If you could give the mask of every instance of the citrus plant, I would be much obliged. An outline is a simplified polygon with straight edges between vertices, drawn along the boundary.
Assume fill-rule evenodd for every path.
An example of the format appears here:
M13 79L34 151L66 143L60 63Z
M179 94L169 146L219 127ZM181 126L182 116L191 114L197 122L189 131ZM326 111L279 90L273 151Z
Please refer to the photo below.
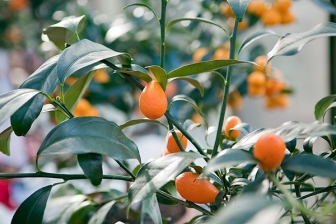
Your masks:
M166 22L166 13L170 1L162 0L160 17L149 4L135 3L127 6L125 10L134 6L145 7L153 13L160 30L160 65L149 65L144 67L134 63L131 55L125 52L118 52L90 40L79 38L79 30L85 17L72 18L49 27L44 32L61 50L59 54L52 57L39 67L19 88L0 96L0 124L10 119L10 126L0 134L0 151L6 155L10 154L9 142L11 134L25 136L41 113L54 113L56 125L43 140L35 156L35 172L14 174L0 173L0 179L21 178L52 178L62 180L54 184L43 186L31 195L19 206L12 219L12 224L33 223L108 223L116 210L125 210L125 218L142 223L166 223L168 217L162 217L159 205L164 204L172 206L178 204L198 210L199 215L191 219L189 223L247 223L258 213L267 218L266 223L322 223L333 222L335 194L336 165L335 160L335 125L324 121L324 117L328 110L335 107L336 95L327 96L316 103L315 112L316 121L307 124L297 121L289 121L278 127L253 130L238 117L225 118L230 93L229 89L234 71L242 66L253 66L258 75L247 78L250 87L266 93L279 95L282 89L267 73L272 58L282 55L290 56L300 52L306 43L319 37L336 36L336 23L322 23L305 32L287 34L281 37L266 57L258 57L255 61L239 60L239 53L255 40L275 33L268 31L262 31L252 34L238 46L237 39L238 30L251 6L260 1L242 0L228 0L224 9L235 21L229 31L212 21L202 18L181 18ZM200 61L188 64L169 70L165 69L166 32L175 24L185 20L196 21L220 28L229 40L229 58ZM128 81L142 92L139 98L139 107L145 117L119 124L99 116L89 103L82 100L89 83L95 78L101 81L112 79L117 76ZM195 101L190 97L181 94L175 95L169 103L165 94L167 84L181 78L203 94L204 87L193 76L200 73L210 76L219 75L224 90L216 127L208 125L207 118ZM167 151L160 157L148 162L143 162L136 143L124 133L124 128L148 122L167 128ZM80 179L88 179L93 186L104 185L103 180L120 180L130 184L125 193L113 189L66 197L61 206L47 207L57 198L49 198L56 186L64 185L70 181L74 183ZM177 101L190 105L203 120L206 130L204 134L206 139L210 132L216 133L214 142L204 146L189 132L200 125L189 121L178 120L169 112ZM73 154L82 172L70 174L45 172L40 164L43 156L54 158L58 154ZM113 159L126 175L103 173L103 167L106 157ZM314 152L314 143L319 138L324 139L330 147L321 153ZM287 12L290 1L271 1L279 12ZM324 186L314 185L317 177L326 178L329 182ZM65 90L66 81L75 74L78 78ZM137 167L131 170L127 164L129 160L136 161ZM136 210L133 205L141 203L141 209ZM298 146L298 139L304 139L302 146ZM101 71L107 71L108 78ZM187 149L187 144L194 148ZM265 216L271 210L271 215Z

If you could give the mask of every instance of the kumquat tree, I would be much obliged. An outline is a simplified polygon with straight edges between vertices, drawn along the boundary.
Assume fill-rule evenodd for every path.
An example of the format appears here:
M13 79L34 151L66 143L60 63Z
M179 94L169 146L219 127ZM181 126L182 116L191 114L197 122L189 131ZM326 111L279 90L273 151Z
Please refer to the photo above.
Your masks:
M12 135L26 136L34 123L42 114L49 113L55 125L44 137L34 157L35 172L0 173L0 179L8 180L25 178L33 182L35 178L57 181L41 186L18 206L12 218L11 224L86 223L92 224L115 223L173 223L173 217L167 217L164 212L175 207L190 208L198 212L183 223L235 224L255 223L336 223L336 217L336 161L336 125L325 118L329 110L335 107L336 95L329 95L317 102L314 113L316 120L306 123L299 121L288 121L275 128L266 127L255 130L236 114L227 112L230 106L233 112L239 108L239 98L243 96L264 97L268 108L284 107L291 89L278 70L273 67L272 60L279 56L293 56L299 53L307 43L318 38L336 36L336 24L331 22L320 23L307 31L280 35L268 28L275 24L288 24L295 20L295 16L291 11L291 0L239 0L213 1L220 15L224 15L226 26L199 16L168 19L167 12L172 9L169 0L161 0L160 7L155 7L148 1L133 3L125 7L125 13L133 7L146 8L152 15L160 38L152 41L160 53L158 64L140 65L127 50L122 53L104 45L85 38L81 39L79 35L85 24L86 16L68 18L43 30L43 34L59 48L59 53L47 60L16 89L0 95L0 125L10 119L10 126L0 133L0 151L7 156L11 154L10 142ZM92 82L103 82L123 80L139 91L133 106L138 107L143 117L119 123L103 117L87 99L88 89ZM171 69L166 68L166 52L169 48L169 33L182 22L190 22L216 28L226 41L219 46L205 47L200 45L193 53L191 62ZM136 143L126 132L128 128L134 128L145 124L157 126L166 132L166 141L160 157L144 162ZM74 158L79 172L62 173L45 171L45 165L59 157ZM242 56L254 42L267 37L278 38L271 51L248 58ZM174 95L168 99L166 92L170 84L181 81L192 87L194 91ZM207 108L202 103L202 97L219 98L216 115L206 112ZM258 22L263 24L267 29L257 30L242 40L238 37L240 32ZM92 187L92 193L83 193L75 189L77 181L84 181ZM327 148L317 153L314 147L317 138L326 142ZM125 190L116 189L106 184L111 180L125 183ZM184 119L177 115L180 106L190 107L191 111ZM192 130L203 128L204 141L192 135ZM210 86L203 86L196 75L205 77L212 82ZM325 186L316 185L316 178L324 178L328 182ZM106 172L105 168L112 160L116 167ZM213 88L220 89L220 98ZM211 115L215 125L209 122ZM65 188L71 183L72 188Z

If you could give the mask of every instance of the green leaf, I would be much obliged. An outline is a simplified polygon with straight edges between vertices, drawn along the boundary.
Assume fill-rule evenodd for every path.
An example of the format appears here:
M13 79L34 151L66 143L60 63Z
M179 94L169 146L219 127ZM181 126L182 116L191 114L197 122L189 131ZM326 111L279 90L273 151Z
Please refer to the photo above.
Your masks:
M240 22L242 21L245 13L248 6L252 0L228 0L228 2L230 5L234 13L236 20Z
M237 54L239 54L241 50L243 50L244 49L255 41L266 36L267 36L271 35L280 37L279 36L278 34L271 30L262 30L253 33L245 38L242 43L239 49Z
M127 74L134 76L147 82L149 82L153 79L148 75L148 72L142 67L138 65L132 63L131 68L128 68L124 67L117 71L115 72L118 72L122 74L124 73Z
M325 123L319 122L314 122L309 124L298 122L287 122L282 125L276 128L266 129L259 129L245 136L235 144L232 148L235 149L247 149L254 145L259 138L261 136L266 133L272 132L282 137L285 142L290 141L294 138L305 138L309 136L323 136L332 134L336 134L336 126Z
M318 101L318 102L315 106L315 110L314 112L316 120L320 120L323 121L326 113L331 107L336 100L336 95L334 94L325 97Z
M121 130L115 123L99 117L76 117L63 122L51 130L45 138L40 147L37 153L36 163L40 155L47 154L74 153L72 154L98 153L106 155L116 160L136 159L140 162L140 157L138 149L134 142L127 138Z
M96 72L97 71L92 71L78 79L72 86L70 86L64 95L64 103L71 112L73 112L80 99L81 99L88 87L90 83ZM67 119L67 118L64 114L59 111L57 111L55 115L55 116L57 123L60 123Z
M85 201L80 204L78 209L75 211L73 213L67 223L68 224L81 224L86 223L92 212L93 213L95 210L95 206L89 201Z
M10 126L0 133L0 152L1 152L8 156L10 155L10 141L11 135L13 131L11 126Z
M207 223L209 224L238 223L248 223L257 213L261 212L265 209L271 207L277 208L278 212L280 208L280 202L276 200L270 200L265 196L257 194L245 194L241 196L234 199L226 206L225 206L216 212L217 215L212 217ZM267 220L257 220L261 223L273 223L268 216ZM279 216L274 216L277 218Z
M48 60L43 64L31 75L21 84L20 89L33 89L38 90L47 94L51 94L55 89L58 82L57 74L55 69L60 55L56 55ZM45 95L36 95L28 101L12 115L10 119L12 128L17 136L24 136L30 130L31 126L36 119L39 115L42 109L45 99Z
M57 73L60 83L64 83L65 79L71 75L75 72L86 67L91 66L96 66L96 62L103 61L101 60L106 60L111 63L113 63L113 59L119 59L120 63L129 65L131 63L132 59L130 55L126 53L122 53L114 51L100 44L91 41L86 39L84 39L67 48L63 51L61 55L57 64Z
M66 46L66 44L72 44L79 40L78 35L79 32L83 29L85 20L85 16L80 16L82 17L75 17L67 18L63 20L56 24L52 25L44 30L43 33L47 35L50 41L52 41L59 49L63 50Z
M23 224L42 223L44 212L49 195L52 188L52 185L48 185L38 190L28 197L19 207L16 211L11 222L11 224Z
M135 181L131 187L129 191L129 196L130 204L140 201L146 198L152 196L156 192L164 185L171 180L172 180L181 172L191 163L195 160L202 157L200 154L191 152L178 152L161 157L146 164L141 168Z
M184 21L193 21L205 23L213 25L219 28L225 32L225 33L229 40L230 38L230 36L228 32L220 25L216 23L211 20L206 19L202 18L180 18L171 21L167 23L166 28L166 34L172 26L177 23Z
M85 154L78 154L77 156L78 162L84 173L87 178L91 181L92 185L96 186L100 185L101 182L103 178L103 170L102 168L103 158L101 154L93 153L87 153Z
M152 123L159 124L166 128L167 130L168 128L168 126L157 120L154 120L146 118L141 118L143 119L139 119L129 120L123 124L122 123L119 127L122 129L126 128L127 127L139 124L146 123Z
M124 10L129 7L134 6L140 6L145 7L151 11L154 15L157 21L159 22L160 20L159 18L155 12L149 5L142 3L133 3L131 4L130 4L124 7Z
M112 207L115 203L115 201L110 201L101 207L98 211L93 214L88 223L89 224L103 224L108 213L111 209Z
M16 89L1 95L0 96L0 125L8 119L13 114L23 105L33 97L39 93L40 93L40 91L32 89Z
M326 158L321 157L313 154L297 154L283 161L282 165L280 166L284 169L294 171L300 173L307 173L311 175L316 176L324 177L332 179L336 179L336 164L333 160Z
M165 70L159 66L153 65L146 68L150 69L156 79L160 84L164 91L166 90L167 82L168 84L167 78L167 74Z
M192 85L199 90L200 93L203 98L204 94L204 88L201 84L197 79L195 79L188 77L176 77L178 78L174 78L169 81L182 80L187 81L188 83Z
M169 106L169 110L175 102L180 101L184 101L190 104L194 109L203 119L205 123L207 130L209 126L205 116L202 111L197 105L196 102L189 97L185 95L179 94L180 95L176 95L173 97Z
M216 60L204 61L196 63L194 63L182 66L173 70L168 73L168 78L180 77L192 75L211 71L224 67L225 67L237 64L245 63L249 63L250 62L236 60L230 59L226 60Z
M331 36L336 36L336 24L331 22L327 22L325 23L321 23L316 26L313 28L305 32L299 33L288 33L281 37L273 48L267 55L268 61L272 59L273 57L283 55L288 56L297 54L307 43L317 38Z
M157 199L156 194L154 194L150 197L145 198L142 202L141 213L141 223L148 223L147 215L150 217L153 222L154 223L158 224L162 224L162 220L161 213L159 207L159 205Z
M204 174L209 174L214 171L220 169L241 163L247 162L252 163L257 163L257 161L253 156L252 154L244 150L236 149L224 149L224 150L220 152L217 156L211 159L206 166L204 170Z

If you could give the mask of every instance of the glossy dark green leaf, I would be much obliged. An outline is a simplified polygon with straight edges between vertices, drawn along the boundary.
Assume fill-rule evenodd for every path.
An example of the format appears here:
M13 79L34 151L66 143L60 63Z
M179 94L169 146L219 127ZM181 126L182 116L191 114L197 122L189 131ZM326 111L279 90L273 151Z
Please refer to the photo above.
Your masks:
M171 27L175 24L184 21L194 21L198 22L205 23L216 26L217 27L224 31L227 37L229 38L230 36L228 32L221 25L216 23L211 20L206 19L202 18L197 18L198 17L194 18L183 18L175 19L167 23L166 28L167 33Z
M151 196L146 198L142 201L141 212L141 223L146 224L148 221L147 214L153 222L153 223L158 224L162 224L162 220L161 213L159 207L159 205L157 199L156 194L154 194Z
M57 74L55 68L60 55L56 55L48 60L43 64L31 75L21 84L20 89L33 89L38 90L47 94L51 94L55 89L58 82ZM39 115L42 109L43 105L45 101L45 96L41 95L36 95L29 100L10 117L11 124L14 131L17 136L22 136L27 134L31 127L33 123Z
M236 20L238 20L240 22L242 21L245 13L248 6L252 0L228 0L228 2L230 5L234 13Z
M239 49L238 50L238 54L239 54L241 50L242 50L251 44L255 41L266 36L271 36L269 35L278 36L278 37L280 36L273 31L271 30L259 30L261 31L254 32L250 35L245 38L242 42Z
M325 114L330 107L336 100L336 95L334 94L325 97L318 101L318 102L315 106L315 110L314 112L316 120L318 120L323 121L324 119Z
M83 171L85 175L90 181L94 186L98 186L101 182L103 178L103 171L102 166L103 162L103 158L101 154L93 153L86 153L84 154L78 154L77 156L78 162Z
M79 206L76 211L74 211L67 223L68 224L80 224L87 223L91 215L95 210L95 206L89 201L83 201Z
M175 102L180 101L184 101L190 104L194 109L203 119L205 123L207 129L209 126L207 120L201 109L199 108L194 100L189 97L185 95L179 94L180 95L176 95L173 97L169 106L169 110Z
M321 23L316 26L313 28L305 32L299 33L288 33L281 37L273 48L267 55L268 60L271 60L273 57L283 55L288 56L297 54L307 43L317 38L331 36L336 36L336 24L331 22L324 22L326 23Z
M98 211L93 214L88 223L89 224L104 224L106 217L108 213L111 209L112 207L115 203L115 201L110 201L101 207Z
M297 140L296 138L292 138L294 139L285 142L286 146L286 147L290 152L294 152L295 148L296 149Z
M81 77L71 86L68 89L64 95L64 103L71 112L74 111L75 108L78 103L78 102L82 97L87 89L90 83L96 72L97 71L92 71L87 74ZM57 111L55 115L56 120L59 124L60 123L67 119L67 118L64 114L59 111Z
M257 194L264 194L266 193L265 188L263 185L264 180L265 182L265 178L264 176L260 176L253 181L246 185L242 190L241 194L252 194L250 193ZM260 197L262 197L261 195Z
M139 124L146 123L151 123L158 124L166 128L167 130L168 128L168 126L157 120L154 120L146 118L141 118L143 119L139 119L129 120L123 124L122 123L119 127L122 129L126 128L127 127Z
M115 71L123 74L128 74L134 76L147 82L150 82L152 80L151 76L149 76L148 72L144 68L140 66L135 64L131 64L131 68L124 68L126 67L119 69L121 70Z
M188 77L176 77L178 78L174 78L169 81L180 80L187 81L188 83L192 85L199 90L200 93L203 98L204 94L204 88L201 84L197 79L195 79Z
M163 89L164 90L165 90L168 82L167 75L166 71L162 68L160 66L152 65L153 66L149 66L146 68L150 69L150 70L153 74L156 79L160 84Z
M238 223L247 223L258 213L265 209L271 207L269 206L274 206L275 208L280 209L280 202L277 200L270 200L265 196L260 195L256 194L245 194L241 196L234 199L226 206L217 211L217 215L212 217L207 223L209 224ZM268 223L274 223L269 220L259 220L260 223L266 223L265 221L269 221Z
M313 154L298 154L289 158L284 161L283 162L281 166L285 169L300 173L307 173L314 176L326 177L327 178L336 179L336 164L333 160L326 158L321 157Z
M15 113L18 109L33 97L39 93L40 93L40 91L32 89L16 89L1 95L0 96L0 125L8 119L9 119L11 115Z
M63 20L56 24L50 26L43 31L43 33L47 35L50 41L52 41L58 48L62 50L65 48L66 44L72 44L79 40L78 37L78 33L83 29L85 21L85 16L81 16L79 17L75 17L67 18Z
M150 10L154 15L157 21L159 22L160 20L156 13L155 12L149 5L142 3L133 3L131 4L130 4L124 7L124 9L128 8L132 6L139 6L144 7Z
M103 60L106 60L112 63L114 62L113 59L119 59L120 63L128 65L131 63L132 59L129 54L117 52L112 50L108 48L103 45L96 43L86 39L84 39L78 42L77 42L64 50L60 56L59 60L57 64L57 73L60 83L64 83L65 79L71 75L75 72L86 67L91 66L96 66L95 63Z
M292 140L294 138L305 138L309 136L323 136L332 134L336 134L336 126L325 123L319 122L314 122L309 124L298 122L287 122L282 125L276 128L264 129L259 129L245 136L240 140L232 147L235 149L239 148L242 149L247 149L254 145L260 136L266 133L272 132L282 137L285 142Z
M117 124L100 117L76 117L63 122L50 131L42 143L37 153L36 162L40 155L47 154L74 153L73 154L97 153L106 155L117 160L136 159L140 162L140 157L138 149L134 142L127 138L118 126Z
M130 204L140 201L146 198L152 196L156 192L164 185L171 180L172 180L181 172L191 163L195 160L202 157L200 154L191 152L180 152L167 155L154 160L146 164L141 168L135 181L132 185L129 191L129 196Z
M303 142L303 148L305 152L309 153L313 153L313 146L315 142L318 138L319 137L314 136L316 137L310 137L306 138Z
M257 163L257 161L253 156L252 154L244 150L236 149L224 149L224 150L220 152L217 156L211 159L206 166L204 170L204 174L209 174L214 171L220 169L241 163L247 162L252 163Z
M11 224L30 224L35 223L37 224L42 223L44 213L47 201L52 188L52 185L48 185L38 190L28 197L18 208L15 213L11 222Z
M335 5L334 5L328 0L310 0L318 6L320 7L327 12L334 15L336 14L336 9Z
M173 70L168 73L168 78L182 77L185 76L193 75L201 73L208 72L224 67L232 66L233 65L245 63L249 63L250 62L236 60L230 59L226 60L213 60L200 62L186 65L180 67Z
M10 126L0 133L0 152L8 156L10 155L10 141L11 135L13 131L11 126Z

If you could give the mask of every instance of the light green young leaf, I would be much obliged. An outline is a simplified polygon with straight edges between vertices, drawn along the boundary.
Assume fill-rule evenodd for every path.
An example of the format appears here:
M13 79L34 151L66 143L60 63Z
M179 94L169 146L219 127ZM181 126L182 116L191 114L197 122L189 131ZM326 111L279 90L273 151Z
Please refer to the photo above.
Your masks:
M211 20L206 19L202 18L180 18L171 21L167 23L166 28L166 32L168 32L171 27L175 24L179 22L186 21L194 21L201 22L213 25L219 28L224 31L228 39L230 39L230 36L228 32L220 25L216 23Z
M10 141L11 135L13 131L11 127L12 126L10 126L0 133L0 152L1 152L8 156L10 155Z
M190 64L182 66L173 70L168 73L168 78L182 77L201 73L208 72L221 68L243 63L249 63L251 62L229 59L227 60L216 60L204 61Z
M194 86L194 87L198 89L202 97L203 95L204 97L204 88L201 84L197 79L195 79L188 77L176 77L178 78L173 78L169 81L179 80L183 80L186 81L190 84Z
M141 168L135 181L131 187L129 191L129 195L130 205L151 196L156 192L164 185L171 180L172 180L186 167L195 160L203 157L200 154L191 152L178 152L161 157L146 164Z
M336 100L336 95L334 94L325 97L318 101L318 102L315 106L315 110L314 112L316 120L318 120L323 121L326 113L333 105Z
M167 74L165 70L159 66L153 65L146 68L150 69L156 79L160 84L164 91L166 90L166 87L168 82L167 78Z
M144 68L140 66L135 64L130 64L131 68L126 68L124 67L117 71L115 72L118 72L122 74L124 73L127 74L134 76L147 82L149 82L153 79L149 76L148 72Z
M140 6L145 7L151 11L154 15L157 21L159 22L160 20L156 13L155 12L149 5L142 3L134 3L130 4L124 7L124 11L127 7L128 8L132 6Z
M326 23L321 23L309 30L305 32L299 33L288 33L281 37L273 48L267 55L268 61L272 59L273 57L282 55L284 56L288 56L297 54L307 43L317 38L331 36L336 36L336 24L331 22L324 22Z
M240 22L242 21L245 13L248 6L252 0L228 0L228 2L230 5L234 13L236 20L238 20Z
M150 197L145 198L142 202L141 213L141 223L145 224L148 220L146 219L146 215L148 215L155 224L162 224L162 220L161 213L159 207L159 205L157 199L156 194L154 194Z
M85 17L84 15L82 16L73 18L73 17L65 19L56 24L52 25L44 30L43 33L47 35L50 41L52 41L58 48L62 50L65 49L65 45L68 44L72 44L79 40L78 35L79 32L83 29L85 21Z

